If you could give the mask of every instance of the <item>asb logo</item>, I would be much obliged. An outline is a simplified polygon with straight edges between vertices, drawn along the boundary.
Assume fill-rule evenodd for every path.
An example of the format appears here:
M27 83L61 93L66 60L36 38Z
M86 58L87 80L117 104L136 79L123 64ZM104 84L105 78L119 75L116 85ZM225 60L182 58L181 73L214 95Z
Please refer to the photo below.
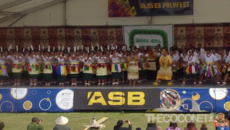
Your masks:
M108 106L106 105L113 106L119 106L123 105L134 106L141 106L145 104L145 93L140 91L128 92L114 91L107 93L108 92L95 91L94 92L90 91L89 91L87 95L88 103L89 106L96 104L100 104L104 106Z

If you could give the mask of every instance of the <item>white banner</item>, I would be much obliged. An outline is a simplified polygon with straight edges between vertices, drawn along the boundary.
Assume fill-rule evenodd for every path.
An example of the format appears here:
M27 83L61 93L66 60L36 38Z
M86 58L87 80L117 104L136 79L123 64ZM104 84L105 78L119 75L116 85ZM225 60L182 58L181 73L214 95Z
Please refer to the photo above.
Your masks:
M154 47L158 45L159 44L162 46L160 47L165 47L169 48L173 46L173 25L153 25L151 26L125 26L123 27L124 41L128 48L134 46L139 45L140 47L145 46L150 46Z

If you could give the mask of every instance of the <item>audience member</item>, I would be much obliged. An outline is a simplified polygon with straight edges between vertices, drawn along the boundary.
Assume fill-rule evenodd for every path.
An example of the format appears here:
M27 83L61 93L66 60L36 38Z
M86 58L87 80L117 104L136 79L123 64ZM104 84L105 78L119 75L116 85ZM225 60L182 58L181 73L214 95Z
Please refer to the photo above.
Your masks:
M177 123L170 122L170 124L168 128L165 130L182 130L178 127Z
M54 130L71 130L71 128L67 125L68 121L68 118L62 116L58 118L57 118L55 122L56 124L53 129Z
M141 130L141 128L139 127L137 128L135 129L137 130Z
M200 130L207 130L206 124L203 123L201 126Z
M32 121L31 123L27 125L27 130L44 130L43 125L42 127L41 122L43 121L38 118L34 117L33 116Z
M196 124L194 123L188 123L187 126L187 130L197 130Z
M146 130L162 130L162 128L161 127L156 125L156 123L148 123L147 126Z
M0 130L3 130L5 126L4 122L0 122Z
M131 121L126 120L128 121L123 122L123 120L120 120L118 121L116 126L114 126L114 130L132 130L132 126L130 122ZM127 127L123 127L121 126L125 123L128 123L129 126Z

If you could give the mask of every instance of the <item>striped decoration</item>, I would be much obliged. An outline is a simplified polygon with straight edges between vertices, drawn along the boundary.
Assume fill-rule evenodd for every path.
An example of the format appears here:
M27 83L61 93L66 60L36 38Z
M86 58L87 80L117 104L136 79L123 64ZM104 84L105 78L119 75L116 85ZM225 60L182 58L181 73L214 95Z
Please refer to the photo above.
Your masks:
M112 64L112 70L111 68L112 72L122 72L122 69L120 64Z

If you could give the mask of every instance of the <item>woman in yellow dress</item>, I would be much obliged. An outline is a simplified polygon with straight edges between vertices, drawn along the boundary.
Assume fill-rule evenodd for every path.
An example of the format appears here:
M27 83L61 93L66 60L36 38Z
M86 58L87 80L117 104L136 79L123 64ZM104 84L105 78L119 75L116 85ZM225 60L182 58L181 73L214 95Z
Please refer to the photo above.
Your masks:
M128 75L129 85L131 86L135 86L136 80L139 79L139 75L138 60L138 56L133 54L135 53L134 52L130 52L130 55L127 59L128 65L127 72L128 70Z
M164 80L169 81L168 84L168 85L172 85L172 83L170 82L172 78L172 67L171 69L172 62L171 58L168 54L168 53L164 48L162 51L162 55L159 60L160 66L160 68L157 74L157 76L156 81L152 84L157 85L158 85L158 81L160 80Z

